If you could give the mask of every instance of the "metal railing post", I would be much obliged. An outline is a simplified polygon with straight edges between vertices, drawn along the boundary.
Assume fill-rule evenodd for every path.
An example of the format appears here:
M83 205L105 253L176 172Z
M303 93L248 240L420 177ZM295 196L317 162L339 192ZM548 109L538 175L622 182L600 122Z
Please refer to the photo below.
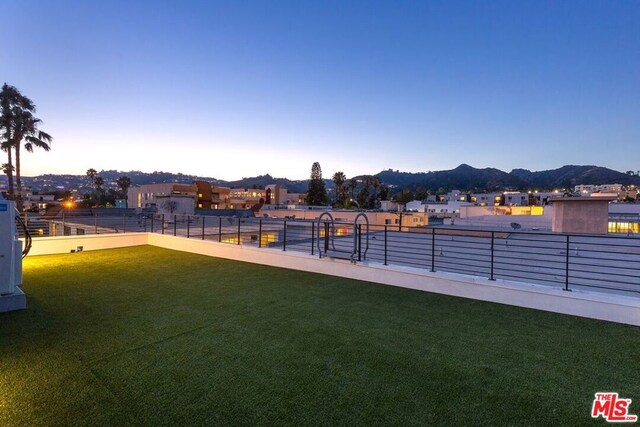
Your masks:
M219 217L219 221L218 234L218 241L221 242L222 240L222 217Z
M237 240L237 245L240 245L241 233L241 220L242 219L238 218L238 223Z
M435 272L435 228L432 228L432 246L431 250L432 254L431 264L431 272Z
M491 233L491 259L490 272L490 276L489 280L495 280L494 275L494 245L495 233L493 230Z
M202 240L206 239L205 238L205 217L203 214L202 219Z
M262 219L260 219L259 222L259 226L258 243L258 248L260 248L262 247L261 243L262 231Z
M387 255L388 235L388 228L386 224L384 227L384 265L388 265Z
M330 227L328 222L326 220L324 224L325 225L324 248L325 254L329 249L329 241L330 237L329 235L330 231Z
M565 268L565 286L564 290L566 291L570 291L569 286L569 268L570 246L570 235L566 235L566 247Z
M161 218L162 224L162 233L164 236L165 232L165 214L162 214Z
M94 222L95 230L95 234L98 234L98 225L97 214L98 213L94 214Z
M287 229L286 226L287 222L288 221L284 220L283 235L283 251L286 251L286 233Z
M123 214L123 233L126 233L126 214Z
M174 236L177 236L177 215L174 214Z
M150 223L151 233L155 232L154 231L154 222L155 214L151 214L151 225ZM97 229L96 227L96 231L97 233Z
M190 236L190 215L187 215L187 238L191 237Z
M311 242L311 255L314 255L315 236L315 221L312 221L312 225Z
M362 235L361 230L362 224L358 224L357 228L358 238L358 248L357 246L358 254L358 260L360 263L361 259L361 243Z

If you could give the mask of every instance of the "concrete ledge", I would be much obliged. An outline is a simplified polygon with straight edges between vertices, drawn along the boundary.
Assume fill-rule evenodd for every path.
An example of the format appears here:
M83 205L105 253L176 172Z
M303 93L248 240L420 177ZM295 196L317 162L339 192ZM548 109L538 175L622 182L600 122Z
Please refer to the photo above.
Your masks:
M149 234L148 244L155 246L204 255L323 274L467 298L603 320L640 326L640 299L610 294L579 291L567 292L560 289L546 286L500 280L492 281L487 279L441 272L432 273L424 270L415 268L362 263L353 265L348 261L329 259L320 259L316 256L265 248L261 249L155 234Z
M148 241L147 233L124 233L122 234L80 235L49 237L43 238L34 238L29 255L43 255L67 253L77 250L80 245L85 250L97 250L146 245Z
M0 295L0 313L12 311L17 310L21 310L26 308L26 297L24 293L20 288L16 288L16 290L14 293L5 295Z

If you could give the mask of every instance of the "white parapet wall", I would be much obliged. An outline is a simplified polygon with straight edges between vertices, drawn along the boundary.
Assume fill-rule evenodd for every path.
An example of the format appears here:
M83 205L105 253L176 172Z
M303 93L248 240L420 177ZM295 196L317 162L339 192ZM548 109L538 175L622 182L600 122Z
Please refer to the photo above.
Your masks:
M109 249L143 245L148 244L148 233L120 233L115 234L85 235L61 236L41 238L34 238L29 255L43 255L67 253L80 250L86 251L91 250Z
M347 261L331 259L295 252L286 252L279 249L259 248L150 233L128 233L122 234L55 237L35 239L30 255L68 253L82 245L83 250L95 250L143 245L147 244L168 249L240 261L367 281L375 283L516 306L640 326L640 298L597 292L576 291L568 292L556 287L501 280L492 281L483 278L442 272L433 273L423 269L367 263L353 264Z

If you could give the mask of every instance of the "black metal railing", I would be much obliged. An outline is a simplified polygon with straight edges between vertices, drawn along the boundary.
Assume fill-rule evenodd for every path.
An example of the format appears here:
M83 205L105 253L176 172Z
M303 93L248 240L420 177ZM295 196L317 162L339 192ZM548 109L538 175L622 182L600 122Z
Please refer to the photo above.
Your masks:
M483 277L493 280L502 279L555 286L568 291L575 289L596 289L614 291L640 296L640 238L616 235L575 235L552 233L513 231L484 231L456 228L423 228L390 225L371 225L367 234L369 245L365 260L359 251L358 260L376 263L420 268L435 272L444 272ZM332 227L323 227L318 231L316 221L268 218L248 218L163 214L124 214L120 215L67 216L54 219L28 218L26 224L33 237L140 232L149 232L224 243L302 252L317 255L317 236L327 239L327 233L331 233L332 245L338 250L351 250L354 244L353 223L335 221ZM354 241L361 241L362 235Z

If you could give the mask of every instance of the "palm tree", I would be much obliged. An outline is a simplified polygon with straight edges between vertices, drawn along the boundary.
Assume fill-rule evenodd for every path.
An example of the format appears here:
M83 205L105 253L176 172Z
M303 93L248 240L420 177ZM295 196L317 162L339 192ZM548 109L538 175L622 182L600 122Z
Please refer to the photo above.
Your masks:
M97 175L97 171L95 169L91 168L87 170L86 174L87 176L90 180L92 186L94 185L95 179Z
M0 92L0 130L2 131L0 148L7 152L8 162L3 165L3 171L7 174L9 183L9 193L15 196L18 210L22 211L21 159L20 154L23 141L25 150L32 153L34 146L49 151L52 138L49 134L38 129L41 120L34 116L36 108L33 102L27 97L21 94L18 89L5 83ZM14 183L13 174L15 170L15 183L18 192L14 192ZM15 166L12 152L15 153Z
M336 196L336 203L341 206L343 206L345 201L345 188L344 186L346 182L347 178L343 172L339 171L334 174L332 178L335 188Z
M16 108L14 116L15 123L14 140L13 148L15 151L15 167L17 192L16 197L17 207L20 213L23 207L22 202L21 162L20 154L23 140L24 142L24 149L28 152L32 153L35 147L40 148L46 151L50 151L50 144L53 138L47 133L38 129L41 120L35 117L30 110ZM32 110L35 111L35 105Z
M4 174L5 172L8 178L9 194L12 198L14 194L14 174L15 168L13 164L12 150L14 142L13 139L14 132L13 117L14 108L22 103L22 96L17 89L4 83L0 92L0 129L2 133L0 135L0 149L7 152L8 162L2 165Z
M104 190L102 187L104 184L104 178L97 176L94 181L94 185L97 204L101 207L104 203Z
M120 196L123 198L127 198L127 192L129 188L131 185L131 179L127 176L120 176L116 181L116 183L120 190Z

